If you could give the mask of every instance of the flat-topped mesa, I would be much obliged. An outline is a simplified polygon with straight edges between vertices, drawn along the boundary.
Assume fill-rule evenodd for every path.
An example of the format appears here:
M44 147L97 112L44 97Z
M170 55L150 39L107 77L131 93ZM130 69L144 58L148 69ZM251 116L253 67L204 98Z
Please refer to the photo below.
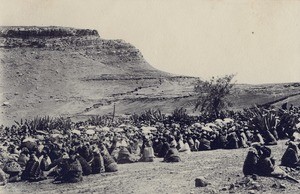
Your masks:
M81 37L84 36L99 36L98 32L96 30L84 29L79 29L63 27L52 26L46 27L41 27L31 26L32 27L15 26L17 27L11 26L4 27L0 27L0 37L11 38L24 38L22 39L31 38L41 38L45 37L52 38L57 38L73 36Z
M65 27L50 26L46 27L28 26L5 26L0 28L0 48L16 48L20 47L43 48L53 50L59 50L68 48L72 48L80 46L94 46L98 44L101 39L97 31L89 29L80 29Z

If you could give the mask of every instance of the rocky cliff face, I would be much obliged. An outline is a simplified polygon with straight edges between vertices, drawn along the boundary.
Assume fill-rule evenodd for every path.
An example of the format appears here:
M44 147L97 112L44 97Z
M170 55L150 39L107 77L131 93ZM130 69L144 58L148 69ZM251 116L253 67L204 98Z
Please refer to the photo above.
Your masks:
M122 40L109 40L101 39L97 31L95 30L70 28L54 27L0 27L0 48L7 49L17 49L21 50L32 49L38 49L38 51L64 51L67 53L77 52L88 58L116 68L123 68L123 70L127 70L126 74L138 74L141 72L140 76L144 76L145 70L152 75L161 76L167 76L168 74L155 69L146 62L138 49ZM100 75L102 75L100 71Z
M0 37L21 38L25 39L28 38L41 38L46 37L51 38L58 37L56 38L75 36L81 36L79 37L86 36L99 36L98 32L96 30L84 29L80 29L61 27L57 27L53 26L47 27L23 27L19 26L21 27L0 27Z

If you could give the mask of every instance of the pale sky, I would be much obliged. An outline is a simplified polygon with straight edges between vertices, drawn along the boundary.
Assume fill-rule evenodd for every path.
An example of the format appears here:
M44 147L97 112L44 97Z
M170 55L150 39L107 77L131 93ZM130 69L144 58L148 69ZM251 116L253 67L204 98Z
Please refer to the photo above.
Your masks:
M50 25L97 29L101 37L107 39L122 39L132 44L141 50L146 60L153 66L161 70L177 74L194 76L206 78L228 74L237 73L236 79L240 83L263 83L300 82L300 1L294 0L274 0L270 1L250 0L139 0L108 0L104 1L98 0L0 0L0 25L27 25L46 26Z

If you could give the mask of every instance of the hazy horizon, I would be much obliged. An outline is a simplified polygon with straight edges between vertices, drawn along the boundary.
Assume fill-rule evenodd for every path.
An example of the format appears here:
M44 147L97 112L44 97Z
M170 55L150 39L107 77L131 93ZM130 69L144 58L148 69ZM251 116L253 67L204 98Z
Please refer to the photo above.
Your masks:
M221 76L227 74L237 74L236 79L238 83L255 84L300 82L300 41L298 37L300 33L300 1L289 0L285 1L231 0L227 1L207 0L199 1L193 0L181 1L177 0L173 1L168 0L160 1L156 0L142 1L131 0L127 1L104 1L88 0L84 1L74 0L8 0L10 1L0 0L1 4L0 13L0 25L5 26L57 26L96 29L102 38L109 39L122 39L132 44L140 50L147 61L154 67L161 70L180 75L193 76L207 79L213 76Z

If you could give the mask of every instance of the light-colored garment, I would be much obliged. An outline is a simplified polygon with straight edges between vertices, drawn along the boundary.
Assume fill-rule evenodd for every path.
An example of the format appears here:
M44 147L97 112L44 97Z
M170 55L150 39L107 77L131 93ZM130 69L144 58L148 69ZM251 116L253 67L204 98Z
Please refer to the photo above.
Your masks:
M183 140L181 139L178 140L179 149L182 150L184 146ZM176 145L176 147L177 147L177 146Z
M154 151L152 147L146 147L144 148L143 157L146 158L154 158Z
M0 168L0 186L2 186L6 184L7 182L7 176L5 172Z
M179 151L179 152L190 153L191 153L191 150L189 145L187 142L183 144L183 146Z

